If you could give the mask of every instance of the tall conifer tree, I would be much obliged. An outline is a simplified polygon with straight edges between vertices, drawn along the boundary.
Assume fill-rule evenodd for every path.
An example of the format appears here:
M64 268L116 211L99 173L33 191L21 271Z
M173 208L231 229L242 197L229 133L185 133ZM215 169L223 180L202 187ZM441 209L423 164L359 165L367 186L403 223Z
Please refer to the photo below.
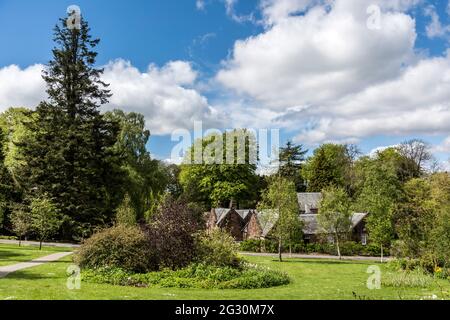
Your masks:
M36 110L38 120L30 125L36 135L23 144L25 160L27 164L24 174L28 179L27 191L32 198L44 194L49 195L61 214L63 219L62 230L64 239L72 238L77 239L89 236L95 227L109 223L113 217L113 211L120 197L120 182L121 176L119 172L120 162L112 147L116 141L119 128L118 124L105 119L99 110L100 106L106 103L111 95L107 84L100 79L103 70L94 67L97 55L94 50L100 39L92 39L88 24L82 17L78 28L71 27L65 19L61 19L59 24L54 28L54 40L56 45L53 51L53 58L43 73L43 77L47 84L48 101L40 103Z

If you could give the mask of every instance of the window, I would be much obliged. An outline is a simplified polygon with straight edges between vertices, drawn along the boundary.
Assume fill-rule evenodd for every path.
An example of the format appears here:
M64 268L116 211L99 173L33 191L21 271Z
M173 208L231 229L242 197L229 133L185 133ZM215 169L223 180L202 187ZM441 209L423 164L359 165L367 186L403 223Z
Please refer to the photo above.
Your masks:
M365 233L363 233L361 239L362 245L366 246L367 244L367 234Z

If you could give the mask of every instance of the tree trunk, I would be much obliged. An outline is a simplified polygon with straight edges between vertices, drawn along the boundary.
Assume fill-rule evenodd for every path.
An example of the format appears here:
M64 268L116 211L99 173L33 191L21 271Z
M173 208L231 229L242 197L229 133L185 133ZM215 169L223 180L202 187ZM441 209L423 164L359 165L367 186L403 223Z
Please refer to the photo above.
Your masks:
M21 247L21 242L22 238L23 237L19 236L19 247Z
M383 251L383 246L381 243L381 263L383 263L384 252Z
M43 240L41 238L40 243L39 250L42 250L42 244Z
M336 233L336 243L337 251L339 259L339 260L343 260L342 259L340 250L339 237Z
M279 261L282 262L283 262L282 257L282 241L280 237L279 242L278 248L279 254Z

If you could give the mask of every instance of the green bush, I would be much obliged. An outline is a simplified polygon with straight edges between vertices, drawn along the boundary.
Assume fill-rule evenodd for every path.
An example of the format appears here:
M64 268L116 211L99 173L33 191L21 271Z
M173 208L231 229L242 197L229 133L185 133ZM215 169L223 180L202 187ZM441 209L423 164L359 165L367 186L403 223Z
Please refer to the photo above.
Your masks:
M144 287L156 286L164 288L190 288L213 289L247 289L266 288L289 284L290 280L288 276L284 273L257 266L245 264L241 264L241 268L223 267L216 267L203 264L192 264L186 268L175 271L168 269L158 272L152 272L144 274L135 274L115 268L102 268L94 270L83 270L82 277L83 281L94 283L104 283L114 285Z
M196 242L197 250L197 256L196 261L208 265L219 267L224 267L228 266L235 267L239 266L240 260L237 255L238 247L235 243L233 238L226 232L218 228L217 228L210 232L204 232L199 235Z
M246 265L242 274L234 279L224 282L220 283L218 286L219 289L247 289L268 288L277 286L286 285L290 283L289 277L284 272L275 271L255 265Z
M92 269L101 268L119 268L131 272L145 272L158 268L152 262L151 252L145 234L137 227L133 227L121 225L103 231L96 234L89 239L85 241L76 253L75 258L75 262L82 268L88 268Z
M246 252L253 252L260 253L262 249L262 245L263 241L262 240L254 239L250 239L242 242L241 242L240 246L240 250Z
M434 276L439 279L449 279L450 281L450 268L446 268L436 267L434 271Z
M18 240L18 237L14 236L0 236L0 240Z
M365 246L360 243L349 241L341 244L340 249L343 256L353 256L357 255L364 256L380 256L381 252L379 245L370 244ZM320 254L337 255L337 250L335 245L330 243L320 243L309 243L308 244L300 243L292 244L290 248L292 253L305 254L314 254L312 253ZM240 245L240 250L250 252L258 252L278 253L278 244L276 241L266 240L245 240ZM389 256L389 249L384 249L384 255ZM285 253L289 251L289 247L285 245L284 250Z

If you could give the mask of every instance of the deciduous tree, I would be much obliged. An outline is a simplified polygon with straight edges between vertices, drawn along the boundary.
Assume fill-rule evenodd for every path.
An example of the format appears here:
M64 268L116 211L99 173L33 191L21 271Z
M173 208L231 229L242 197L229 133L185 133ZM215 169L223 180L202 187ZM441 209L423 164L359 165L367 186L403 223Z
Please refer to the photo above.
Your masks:
M330 187L323 190L323 198L320 204L318 219L319 224L325 232L333 237L336 246L339 259L341 259L340 243L346 238L351 229L351 223L352 216L351 205L351 201L344 188Z
M54 203L46 196L40 196L32 200L30 208L31 208L31 223L32 229L36 235L39 241L40 245L40 251L42 248L42 242L57 233L61 225L61 220L60 216L59 211Z
M289 242L295 234L302 230L302 225L299 218L299 211L297 195L295 185L292 181L277 175L272 178L267 189L263 193L262 200L258 205L258 211L262 212L261 222L264 227L273 226L273 230L269 233L278 241L278 253L280 262L283 262L282 255L284 244Z

